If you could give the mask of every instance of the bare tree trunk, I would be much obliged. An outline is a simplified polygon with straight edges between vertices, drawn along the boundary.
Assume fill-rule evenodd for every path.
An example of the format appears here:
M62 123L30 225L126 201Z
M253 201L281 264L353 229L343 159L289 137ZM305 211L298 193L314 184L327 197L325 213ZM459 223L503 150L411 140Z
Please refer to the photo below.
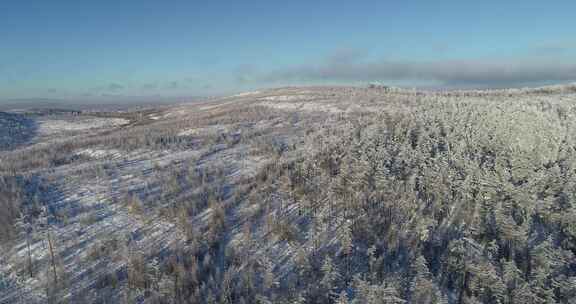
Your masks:
M178 273L178 269L174 269L175 278L174 279L174 303L178 303L179 301L179 291L178 284L179 284L178 280L179 278Z
M28 255L29 269L30 277L32 278L34 277L33 272L33 266L31 252L29 236L27 235L26 239Z
M52 267L54 278L55 285L59 284L58 283L58 279L56 267L54 251L54 246L50 231L48 231L47 234L48 241Z

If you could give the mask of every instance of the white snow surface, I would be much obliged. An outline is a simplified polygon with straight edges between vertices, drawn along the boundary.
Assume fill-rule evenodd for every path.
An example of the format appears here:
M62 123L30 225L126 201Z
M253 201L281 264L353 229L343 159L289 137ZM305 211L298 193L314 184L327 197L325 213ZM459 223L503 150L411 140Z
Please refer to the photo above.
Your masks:
M40 123L40 133L48 135L65 131L84 131L92 129L97 129L107 127L116 127L124 125L128 123L128 120L121 118L86 118L88 119L76 120L67 120L63 119L42 121Z

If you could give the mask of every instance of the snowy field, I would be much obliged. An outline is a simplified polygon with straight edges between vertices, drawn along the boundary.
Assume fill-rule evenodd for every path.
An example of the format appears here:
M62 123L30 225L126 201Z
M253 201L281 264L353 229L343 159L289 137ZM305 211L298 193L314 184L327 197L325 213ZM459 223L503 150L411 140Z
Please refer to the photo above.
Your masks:
M112 128L128 124L128 120L120 118L84 118L82 119L52 119L41 121L39 125L39 132L44 135L52 135L60 133L70 132L87 131L95 129Z

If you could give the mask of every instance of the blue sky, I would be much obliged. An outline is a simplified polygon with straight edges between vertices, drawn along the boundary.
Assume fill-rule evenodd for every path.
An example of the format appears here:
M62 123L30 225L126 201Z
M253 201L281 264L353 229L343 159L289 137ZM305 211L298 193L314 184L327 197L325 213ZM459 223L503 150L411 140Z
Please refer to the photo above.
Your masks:
M441 1L272 1L197 1L193 0L155 1L146 0L124 1L0 0L0 100L35 97L72 99L113 98L120 96L190 96L222 94L265 87L291 85L387 83L408 86L475 87L525 86L576 81L576 0L542 1L527 0Z

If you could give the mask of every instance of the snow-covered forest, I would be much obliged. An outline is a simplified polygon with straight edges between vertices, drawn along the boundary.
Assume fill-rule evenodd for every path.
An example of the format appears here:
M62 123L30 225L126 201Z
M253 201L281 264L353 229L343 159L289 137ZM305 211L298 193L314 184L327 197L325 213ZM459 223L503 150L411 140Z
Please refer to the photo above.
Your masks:
M111 112L77 112L40 115L33 113L0 113L0 303L501 303L576 303L576 84L528 89L448 91L419 91L373 85L368 87L291 87L250 92L198 103Z

